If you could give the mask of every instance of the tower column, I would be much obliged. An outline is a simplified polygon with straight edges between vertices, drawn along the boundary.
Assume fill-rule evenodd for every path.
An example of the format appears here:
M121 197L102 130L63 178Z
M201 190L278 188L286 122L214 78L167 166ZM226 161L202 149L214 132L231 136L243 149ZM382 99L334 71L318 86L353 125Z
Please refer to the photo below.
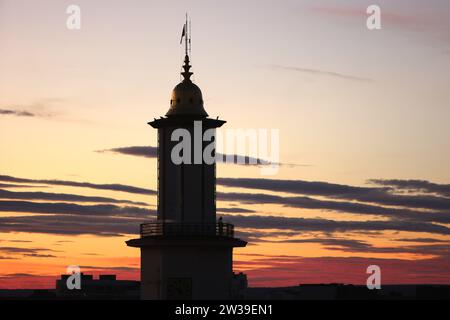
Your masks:
M128 246L141 248L141 299L227 299L231 297L232 266L232 253L234 247L245 247L247 243L234 237L234 225L216 220L216 163L208 164L204 162L203 152L207 144L202 141L201 149L202 155L200 163L195 163L195 153L194 132L197 124L201 124L202 134L209 129L215 130L223 125L225 121L209 118L203 106L203 99L201 89L190 80L191 74L189 57L186 53L182 74L184 78L173 90L167 115L148 123L158 130L158 209L156 219L140 226L140 238L130 240L126 242ZM175 163L171 157L172 151L180 142L172 140L173 132L178 129L185 130L191 136L189 150L192 158L186 163Z

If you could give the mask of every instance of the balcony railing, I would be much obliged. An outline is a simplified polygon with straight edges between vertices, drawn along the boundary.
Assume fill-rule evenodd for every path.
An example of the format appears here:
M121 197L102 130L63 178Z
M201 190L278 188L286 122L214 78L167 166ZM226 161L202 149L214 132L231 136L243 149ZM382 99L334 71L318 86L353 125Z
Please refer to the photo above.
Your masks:
M205 224L197 223L185 223L163 222L154 222L150 223L145 223L140 225L140 231L141 237L166 236L213 236L234 237L234 225L227 223L220 223L222 222Z

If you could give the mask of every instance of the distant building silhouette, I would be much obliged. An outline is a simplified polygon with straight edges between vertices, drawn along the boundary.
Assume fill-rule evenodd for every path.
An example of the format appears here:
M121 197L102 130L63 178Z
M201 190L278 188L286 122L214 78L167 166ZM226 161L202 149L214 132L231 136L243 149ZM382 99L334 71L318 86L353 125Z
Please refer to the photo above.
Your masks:
M248 243L234 237L234 226L221 220L216 221L216 164L206 164L202 156L200 164L194 164L195 144L192 138L190 145L191 164L175 164L171 158L171 150L180 142L171 140L172 133L179 128L188 130L191 137L195 137L194 121L200 122L202 127L201 137L208 128L214 130L223 125L225 121L208 118L200 88L190 80L192 73L188 54L186 53L182 74L184 79L173 90L167 115L148 123L158 130L158 208L156 221L141 225L141 237L127 241L127 246L141 248L141 299L228 299L232 297L232 283L233 279L232 264L232 252L234 247L244 247ZM200 150L202 155L207 144L200 142Z
M297 286L283 287L262 287L246 288L241 291L241 297L245 300L419 300L442 299L450 299L450 285L383 285L380 290L370 290L364 285L334 284L302 284Z
M56 280L56 288L55 293L57 298L95 299L136 299L139 297L140 283L139 281L127 280L117 280L115 275L99 275L99 279L94 279L93 275L86 275L81 272L81 289L75 289L69 290L66 283L69 276L69 274L63 274L60 279Z
M238 300L354 300L371 300L450 300L450 285L385 285L379 290L369 290L365 285L327 284L302 284L297 286L279 287L247 287L247 278L245 274L239 273L232 275L231 298ZM135 300L140 299L139 289L140 285L139 281L123 280L116 280L115 275L101 275L98 279L94 279L92 275L84 275L82 282L82 290L73 290L69 291L65 285L68 275L63 275L56 282L56 289L0 289L0 300L10 299L19 300L69 300L76 299L91 300L95 299L110 300L124 299Z
M239 273L233 273L232 284L232 291L231 298L237 300L243 300L245 297L245 293L248 288L248 284L247 275L241 272Z

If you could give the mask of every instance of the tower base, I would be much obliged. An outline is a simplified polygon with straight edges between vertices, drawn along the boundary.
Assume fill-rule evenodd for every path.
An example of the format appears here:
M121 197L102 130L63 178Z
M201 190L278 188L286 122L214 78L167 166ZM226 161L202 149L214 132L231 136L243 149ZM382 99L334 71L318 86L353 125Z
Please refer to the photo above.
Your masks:
M233 247L244 247L247 243L239 239L226 237L169 237L160 236L128 240L127 246L137 247L141 248L141 299L181 299L210 300L217 299L222 300L231 298L232 268L232 253Z

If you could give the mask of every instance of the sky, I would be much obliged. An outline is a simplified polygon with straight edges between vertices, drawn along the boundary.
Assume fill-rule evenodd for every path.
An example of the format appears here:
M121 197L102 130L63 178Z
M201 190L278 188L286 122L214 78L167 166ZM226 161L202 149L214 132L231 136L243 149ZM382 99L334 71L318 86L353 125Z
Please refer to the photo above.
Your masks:
M184 51L179 42L186 11L192 19L192 67L194 81L202 90L208 115L226 120L225 129L278 129L280 134L280 167L276 175L264 176L257 165L218 164L218 215L235 224L238 236L250 242L247 247L234 250L234 270L247 273L250 286L273 286L335 282L365 284L367 267L373 263L381 267L383 283L450 283L450 73L450 3L444 0L348 1L224 1L0 0L0 288L53 288L55 279L70 265L79 265L84 273L116 273L119 279L139 279L139 250L125 246L125 241L137 236L139 224L154 218L156 207L156 131L146 123L168 112L171 89L179 82ZM366 8L372 4L381 6L381 30L366 29ZM66 8L73 3L81 8L81 30L68 30Z

